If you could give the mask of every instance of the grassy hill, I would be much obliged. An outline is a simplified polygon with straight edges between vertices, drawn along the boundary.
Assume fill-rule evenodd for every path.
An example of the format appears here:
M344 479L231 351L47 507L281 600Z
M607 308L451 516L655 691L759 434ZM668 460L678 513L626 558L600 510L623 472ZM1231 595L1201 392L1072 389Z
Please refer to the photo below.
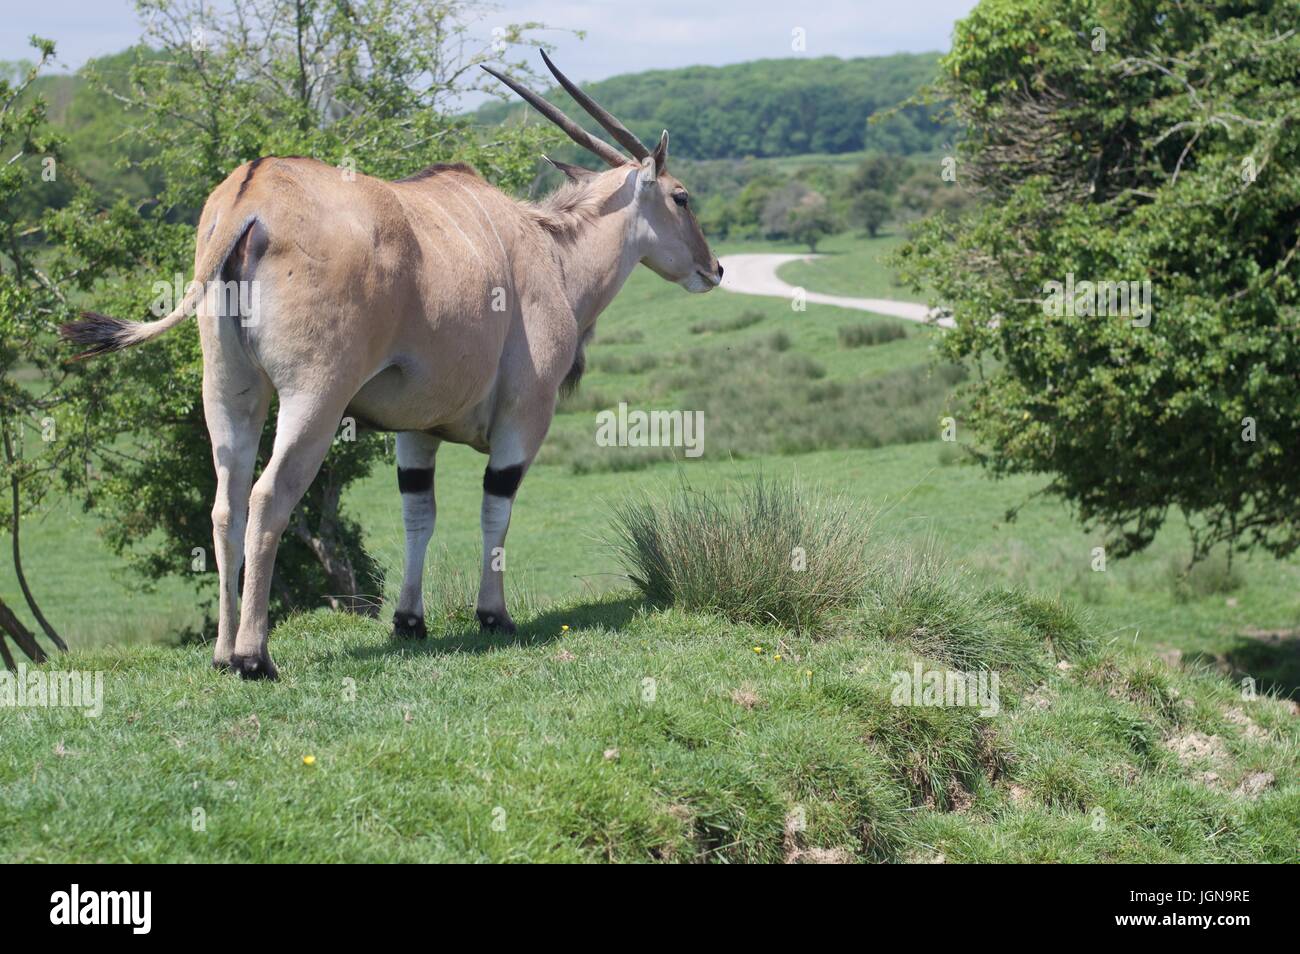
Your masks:
M840 330L894 324L862 313L735 295L688 296L642 270L601 320L582 391L565 405L516 506L509 543L518 638L479 638L467 612L477 560L481 456L446 446L438 463L439 525L427 578L431 639L418 647L390 642L387 624L320 612L281 622L271 639L283 682L248 686L205 669L209 647L174 644L177 630L201 622L189 584L172 580L145 594L101 548L91 517L53 512L24 529L27 569L47 612L79 648L57 665L106 672L105 713L97 720L61 709L0 709L0 856L7 860L625 859L629 860L1286 860L1300 831L1297 718L1288 700L1244 697L1236 681L1246 675L1288 697L1300 686L1295 624L1300 614L1300 561L1214 559L1186 575L1186 539L1172 526L1148 552L1095 573L1090 551L1098 542L1028 476L993 482L938 437L940 416L955 414L951 372L930 366L930 331L841 335ZM759 473L775 482L797 478L875 513L862 531L872 567L861 596L813 629L739 622L722 607L649 605L632 590L605 543L614 507L687 480L696 491L727 495ZM705 457L683 464L637 448L611 452L593 446L593 411L624 399L635 406L706 410ZM917 662L928 668L995 669L1003 679L1001 716L981 719L967 709L892 706L889 679ZM828 241L826 258L789 267L784 277L818 290L901 298L878 259L893 239ZM403 533L392 471L361 482L346 502L365 526L391 598L399 575ZM12 579L0 577L5 598L20 604Z
M871 149L900 156L935 151L952 138L952 131L937 121L937 110L911 105L868 127L868 119L910 99L937 74L938 54L898 54L889 56L842 59L835 57L767 59L719 67L701 66L627 74L584 85L584 89L648 143L656 141L663 128L671 130L673 155L692 159L795 156L811 153L843 153ZM514 97L509 101L487 103L474 114L480 121L494 123L525 114L527 108ZM546 92L546 97L598 134L601 130L558 86Z
M279 685L244 684L205 668L204 651L155 648L77 653L67 664L107 671L108 705L98 720L70 710L7 710L0 766L0 858L6 861L1240 861L1292 861L1300 811L1296 774L1296 719L1286 704L1267 698L1243 704L1230 685L1211 675L1178 671L1102 638L1057 606L923 572L847 618L838 632L801 636L692 611L647 611L630 598L587 599L533 614L515 638L482 639L454 621L421 646L394 646L383 625L322 613L286 622L273 637L285 677ZM991 651L985 661L1002 667L1002 713L986 720L970 709L892 706L889 680L916 663L947 667L958 650L1016 644L1013 664ZM944 638L918 636L921 617L950 624Z

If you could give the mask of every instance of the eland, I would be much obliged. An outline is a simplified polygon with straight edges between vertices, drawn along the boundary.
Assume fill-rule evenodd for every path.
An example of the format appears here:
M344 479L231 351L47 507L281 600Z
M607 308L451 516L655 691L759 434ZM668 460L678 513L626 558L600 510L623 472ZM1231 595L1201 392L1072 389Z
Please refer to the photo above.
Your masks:
M193 283L176 309L156 322L132 322L88 312L61 332L92 356L150 341L197 313L204 363L202 394L218 480L212 518L219 583L219 625L212 664L250 678L276 678L268 646L268 599L278 544L295 507L316 475L345 416L373 429L396 432L397 475L406 540L403 578L393 628L400 637L425 637L422 573L435 522L434 459L442 441L466 444L487 455L481 512L483 559L476 608L481 629L512 632L500 559L517 491L549 428L561 389L577 384L595 322L639 263L693 293L717 288L723 272L693 213L687 191L667 170L668 131L652 150L562 74L543 52L544 62L563 87L631 156L592 135L546 100L497 71L483 67L609 167L601 172L552 161L568 181L541 202L516 201L461 164L437 164L399 181L383 181L306 158L261 158L240 166L208 196L198 224ZM279 400L272 456L254 481L258 440L274 393ZM257 284L249 306L215 303L205 284Z

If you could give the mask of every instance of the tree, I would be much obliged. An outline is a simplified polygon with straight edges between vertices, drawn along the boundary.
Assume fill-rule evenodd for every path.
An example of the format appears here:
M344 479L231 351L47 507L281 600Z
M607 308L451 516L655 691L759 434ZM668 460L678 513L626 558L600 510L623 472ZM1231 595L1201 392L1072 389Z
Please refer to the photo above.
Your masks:
M908 168L907 160L896 156L887 156L881 153L874 152L867 155L850 173L846 185L846 190L850 195L868 191L876 191L891 195L897 188Z
M57 629L44 615L23 567L21 534L24 517L40 509L50 495L84 482L86 448L104 436L97 423L76 424L73 409L95 389L94 376L67 365L55 331L59 324L76 316L72 301L132 252L129 244L108 248L100 241L124 210L108 209L86 231L82 245L54 254L46 245L57 229L56 213L36 214L41 204L30 197L37 194L66 197L70 190L85 190L75 173L61 162L62 141L47 126L45 101L32 91L39 72L55 53L50 40L30 38L40 58L9 76L0 76L0 487L3 493L1 533L8 533L14 578L37 628L57 649L67 648ZM45 651L24 621L0 597L0 662L10 669L16 665L6 637L34 662L45 659Z
M764 234L775 238L789 238L808 246L815 253L817 241L834 231L834 219L825 197L798 180L792 180L770 193L763 207L761 221Z
M876 237L880 229L888 219L892 209L892 203L886 194L875 189L867 189L854 195L849 204L849 223L865 230L872 237Z
M795 241L808 246L810 251L815 253L818 241L835 231L836 223L828 202L824 197L817 193L812 193L809 198L790 211L787 228L789 236Z
M918 287L928 282L957 323L942 341L948 356L978 363L985 373L970 389L971 422L983 444L983 460L997 474L1032 472L1050 474L1049 490L1075 505L1085 524L1106 529L1110 548L1122 555L1146 547L1174 509L1186 515L1196 558L1217 544L1289 554L1300 545L1300 150L1300 44L1292 3L1179 4L1150 0L1007 0L980 4L956 29L940 82L966 132L956 174L982 191L986 201L960 219L931 219L898 259ZM1137 282L1138 306L1115 292L1119 281Z
M485 47L473 44L469 26L484 8L471 0L239 0L215 9L203 0L143 0L151 52L137 51L127 90L117 82L102 85L128 107L132 136L149 140L156 148L142 163L166 183L154 199L130 210L116 239L139 252L96 292L96 309L125 316L144 315L168 286L190 281L196 217L208 193L243 161L265 155L309 155L337 166L342 176L364 173L394 179L437 161L468 161L505 189L522 189L534 176L538 156L557 135L547 126L528 124L491 129L489 136L455 113L460 95L480 88L498 92L477 66L528 40L531 25L503 27ZM94 447L95 478L86 501L107 516L106 540L149 579L181 573L209 591L215 584L209 513L215 485L200 395L201 365L198 337L191 329L94 365L114 383L80 405L82 422L116 422L115 432ZM348 609L375 605L374 570L362 546L361 528L341 506L346 487L387 455L382 437L357 431L344 420L334 448L295 513L280 550L273 592L277 609L318 606L322 598ZM102 211L86 203L63 212L60 240L71 248L84 244L99 226ZM270 450L274 407L262 440L263 460ZM506 66L527 73L520 62Z

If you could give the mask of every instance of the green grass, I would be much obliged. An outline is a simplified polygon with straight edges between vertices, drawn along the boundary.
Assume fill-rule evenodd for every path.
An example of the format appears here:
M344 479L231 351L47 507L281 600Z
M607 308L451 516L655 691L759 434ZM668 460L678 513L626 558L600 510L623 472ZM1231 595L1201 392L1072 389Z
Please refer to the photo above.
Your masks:
M850 297L875 298L922 302L926 300L897 281L884 260L903 242L902 234L883 234L874 239L847 233L827 238L819 243L817 253L822 257L807 261L790 262L780 268L777 274L787 283L813 291Z
M321 613L283 621L271 639L285 679L277 686L244 686L205 670L208 647L177 645L177 634L202 625L204 606L188 580L166 580L147 593L98 539L96 518L69 507L34 516L24 524L26 570L47 614L75 647L62 666L107 670L108 707L100 720L58 710L0 710L0 856L7 860L764 859L831 857L902 860L1246 860L1282 857L1300 828L1293 719L1279 702L1243 702L1234 684L1244 675L1293 697L1299 687L1300 560L1218 556L1187 574L1188 541L1175 519L1147 552L1094 573L1091 550L1101 542L1029 476L992 481L953 444L937 441L951 381L930 366L931 330L865 347L841 347L839 328L889 322L862 313L746 296L690 296L640 272L601 319L582 392L565 402L513 513L509 586L519 639L481 639L470 629L483 458L465 447L444 446L438 464L439 525L426 581L434 639L421 648L389 643L386 624ZM614 510L645 492L657 496L686 478L697 491L715 495L756 473L777 482L797 477L872 514L873 539L889 554L849 616L824 633L757 625L701 608L642 606L603 538ZM965 711L888 707L888 675L916 658L935 665L999 666L1010 703L993 727ZM622 400L636 407L706 410L705 457L673 462L654 449L594 447L594 412ZM391 600L399 579L404 534L391 466L354 485L346 499L386 577L371 584ZM815 291L900 298L875 259L891 241L838 237L799 280ZM1206 764L1182 764L1168 747L1197 733L1218 739ZM7 561L0 561L0 596L27 618ZM1232 794L1244 781L1268 771L1278 780L1256 799ZM786 832L786 817L798 807L808 816L807 832ZM640 703L643 679L656 679L659 707ZM191 832L192 808L207 811L208 832ZM496 807L505 809L506 831L491 828ZM350 678L358 701L339 704Z
M383 624L322 612L288 620L273 640L283 676L278 684L247 684L207 668L205 649L148 647L75 651L63 665L106 672L105 709L98 719L65 709L0 710L6 743L0 756L0 861L693 861L882 860L1017 861L1278 861L1292 858L1300 816L1296 721L1284 704L1265 697L1246 704L1220 678L1154 666L1144 655L1098 639L1056 605L973 588L957 596L940 577L949 615L984 660L1004 667L1000 714L982 719L973 709L892 705L889 681L916 663L943 669L945 641L915 629L905 607L862 605L845 632L817 637L671 608L654 611L620 595L553 606L525 618L517 636L485 638L458 625L438 626L423 645L393 642ZM1217 739L1214 757L1183 764L1171 748L1196 733ZM1009 655L991 633L1017 625L1021 642ZM1276 780L1253 798L1235 792L1266 772Z

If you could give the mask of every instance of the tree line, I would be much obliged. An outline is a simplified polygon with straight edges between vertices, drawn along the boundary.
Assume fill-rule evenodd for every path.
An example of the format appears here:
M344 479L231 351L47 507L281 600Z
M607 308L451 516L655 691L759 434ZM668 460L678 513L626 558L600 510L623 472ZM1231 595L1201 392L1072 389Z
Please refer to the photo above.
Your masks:
M792 156L805 154L874 151L898 155L933 152L952 142L954 127L944 121L941 107L914 101L918 92L937 77L938 54L898 54L894 56L842 59L836 57L767 59L719 67L700 66L620 75L583 87L646 142L656 141L662 128L671 130L673 156L700 159ZM519 104L494 102L481 107L476 115L485 122L501 122L527 115ZM563 90L555 88L545 94L571 116L584 115ZM594 133L600 128L586 118Z

